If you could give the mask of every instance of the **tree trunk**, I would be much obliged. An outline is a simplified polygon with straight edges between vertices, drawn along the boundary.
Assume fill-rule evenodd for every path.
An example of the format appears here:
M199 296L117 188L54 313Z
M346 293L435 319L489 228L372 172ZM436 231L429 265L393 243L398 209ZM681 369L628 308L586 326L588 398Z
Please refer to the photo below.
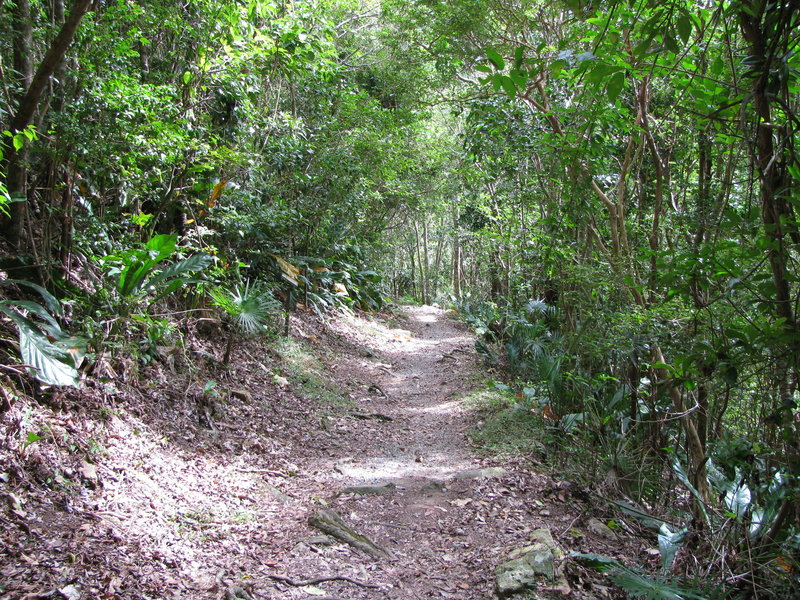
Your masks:
M759 180L764 234L771 242L766 250L775 290L774 303L775 313L786 340L783 356L776 356L780 401L779 414L770 426L783 429L781 439L786 440L785 452L789 473L795 477L800 476L800 440L792 411L794 406L791 379L797 372L800 346L788 275L789 245L800 241L794 221L793 211L782 195L785 190L791 189L791 178L788 168L787 148L792 148L792 132L789 124L778 125L773 120L772 102L791 102L788 87L790 80L777 75L787 63L779 64L791 49L790 35L794 26L799 2L774 3L749 3L739 14L743 34L758 70L754 79L751 98L755 111L755 129L752 149ZM763 539L764 544L771 543L791 514L800 515L800 501L796 498L786 498L780 510L777 519Z
M429 304L431 295L430 286L430 264L428 240L428 230L429 230L427 217L423 222L423 241L424 263L423 277L425 293L426 297L425 304Z
M456 300L460 300L462 295L461 290L461 245L458 232L458 223L459 217L457 204L453 204L453 222L452 257L452 289Z
M34 75L27 79L23 70L23 83L29 82L13 116L10 123L10 130L15 133L25 130L32 122L38 106L51 77L61 63L73 40L79 24L92 5L93 0L76 0L69 15L45 54ZM18 247L22 239L27 210L26 167L27 145L17 152L12 145L8 149L5 168L8 178L8 190L11 196L22 200L11 204L11 220L4 226L4 232L9 242ZM27 63L31 58L30 39L30 32L26 33L21 20L17 23L22 28L15 37L15 68L28 68ZM20 17L30 24L30 8L28 0L18 0L17 5ZM20 65L16 64L18 51L27 55L19 57ZM24 13L27 9L27 19Z

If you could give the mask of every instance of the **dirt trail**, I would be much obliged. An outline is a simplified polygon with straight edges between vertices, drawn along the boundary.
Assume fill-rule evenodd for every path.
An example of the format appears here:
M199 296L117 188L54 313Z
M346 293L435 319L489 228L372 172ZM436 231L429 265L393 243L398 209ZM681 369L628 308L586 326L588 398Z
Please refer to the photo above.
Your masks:
M351 359L337 368L337 372L357 374L371 383L373 395L361 400L362 409L391 417L393 421L380 428L383 433L373 447L361 448L361 441L355 441L354 456L350 461L346 456L337 468L345 477L369 482L410 479L424 477L440 478L471 466L474 462L464 440L464 411L458 396L463 393L477 370L472 351L472 337L439 309L425 306L408 308L407 330L378 330L371 341L368 337L364 342L376 355L372 360Z
M361 414L375 413L392 420L339 418L332 428L335 451L319 470L328 490L345 490L344 495L328 497L325 502L357 529L394 555L392 560L375 561L348 547L300 544L281 566L299 579L325 573L345 575L380 587L367 589L341 582L326 584L325 588L336 598L492 598L493 570L506 550L522 542L533 525L523 494L531 489L533 474L506 471L499 466L487 465L470 450L465 436L472 420L462 401L481 371L473 349L473 340L466 328L440 309L425 306L407 308L408 319L399 330L375 324L357 340L375 354L368 357L344 356L335 369L339 377L362 383L369 393L356 396ZM349 487L389 485L387 494L348 492ZM310 598L308 592L287 588L285 598Z

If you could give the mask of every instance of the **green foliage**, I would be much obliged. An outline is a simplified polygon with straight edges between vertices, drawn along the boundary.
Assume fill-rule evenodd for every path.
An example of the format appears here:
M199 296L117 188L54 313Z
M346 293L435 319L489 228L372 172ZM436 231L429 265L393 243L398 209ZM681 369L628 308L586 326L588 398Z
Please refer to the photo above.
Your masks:
M706 592L700 589L679 584L666 578L653 578L636 569L632 569L615 559L595 554L571 552L571 557L583 565L598 571L610 574L612 581L628 593L632 598L642 598L646 600L707 600L708 596Z
M507 406L503 408L493 407L487 407L481 399L479 406L483 406L481 413L483 425L470 431L470 438L480 449L494 453L507 453L527 455L541 451L545 436L542 432L542 419L527 407L522 404L506 402Z
M281 311L281 305L275 298L272 292L248 281L242 286L236 286L230 290L217 286L210 289L209 293L214 304L222 309L238 329L246 333L253 334L264 331L271 317Z
M17 327L19 334L19 344L22 360L36 379L48 385L79 386L79 374L78 370L86 352L86 339L76 336L70 336L63 331L55 317L63 315L59 301L41 286L25 281L12 279L3 281L7 284L15 284L35 290L42 298L47 308L35 302L24 300L0 300L0 310L8 316Z
M212 258L208 255L200 253L178 261L165 267L161 264L176 252L177 236L164 234L153 237L141 249L133 248L100 259L108 277L116 280L114 290L127 310L143 305L151 305L193 281L190 275L201 271L211 264Z

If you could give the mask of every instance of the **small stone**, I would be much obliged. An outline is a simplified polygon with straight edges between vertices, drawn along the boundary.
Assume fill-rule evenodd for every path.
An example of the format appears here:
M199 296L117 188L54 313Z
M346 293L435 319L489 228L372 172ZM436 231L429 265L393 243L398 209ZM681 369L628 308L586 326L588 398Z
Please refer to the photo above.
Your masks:
M508 473L507 470L501 467L489 467L481 469L470 469L456 473L451 478L458 480L493 478L502 478Z
M92 481L96 481L98 478L96 467L90 463L83 461L81 463L81 473L85 479Z
M81 597L80 589L74 585L68 585L58 590L61 595L68 600L79 600Z
M353 486L343 488L337 495L353 494L356 495L388 495L394 493L396 490L396 485L392 482L381 485Z
M291 502L291 498L281 491L281 490L272 484L265 485L265 490L273 499L282 504L285 504Z
M544 587L557 590L562 593L569 593L569 589L560 564L560 560L564 555L563 550L557 545L548 529L538 529L531 534L531 545L515 550L509 554L509 560L497 567L495 585L498 596L506 598L522 591L538 588L542 583Z
M328 546L336 544L336 540L330 536L326 535L318 535L320 536L315 536L302 540L305 544L309 545L320 546Z
M592 533L607 540L615 540L617 535L606 525L596 518L590 518L587 523L587 529Z
M442 492L445 490L445 483L441 481L437 480L430 480L424 484L420 490L422 494L426 495L430 495Z

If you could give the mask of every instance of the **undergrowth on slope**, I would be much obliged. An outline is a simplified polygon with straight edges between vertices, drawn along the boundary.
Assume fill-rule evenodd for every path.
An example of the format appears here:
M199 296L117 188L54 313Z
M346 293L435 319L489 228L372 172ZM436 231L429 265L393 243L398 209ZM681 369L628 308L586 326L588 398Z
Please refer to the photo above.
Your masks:
M314 350L305 342L292 338L278 340L275 350L280 359L280 369L282 373L278 377L284 377L287 382L300 397L323 406L327 406L344 409L353 408L354 404L352 400L347 397L347 391L337 386L325 372L326 366Z
M543 448L542 429L542 419L523 406L518 404L499 391L491 389L480 389L472 392L465 399L465 405L476 408L479 421L469 434L472 441L481 451L491 454L504 453L523 455L533 453L539 454Z

